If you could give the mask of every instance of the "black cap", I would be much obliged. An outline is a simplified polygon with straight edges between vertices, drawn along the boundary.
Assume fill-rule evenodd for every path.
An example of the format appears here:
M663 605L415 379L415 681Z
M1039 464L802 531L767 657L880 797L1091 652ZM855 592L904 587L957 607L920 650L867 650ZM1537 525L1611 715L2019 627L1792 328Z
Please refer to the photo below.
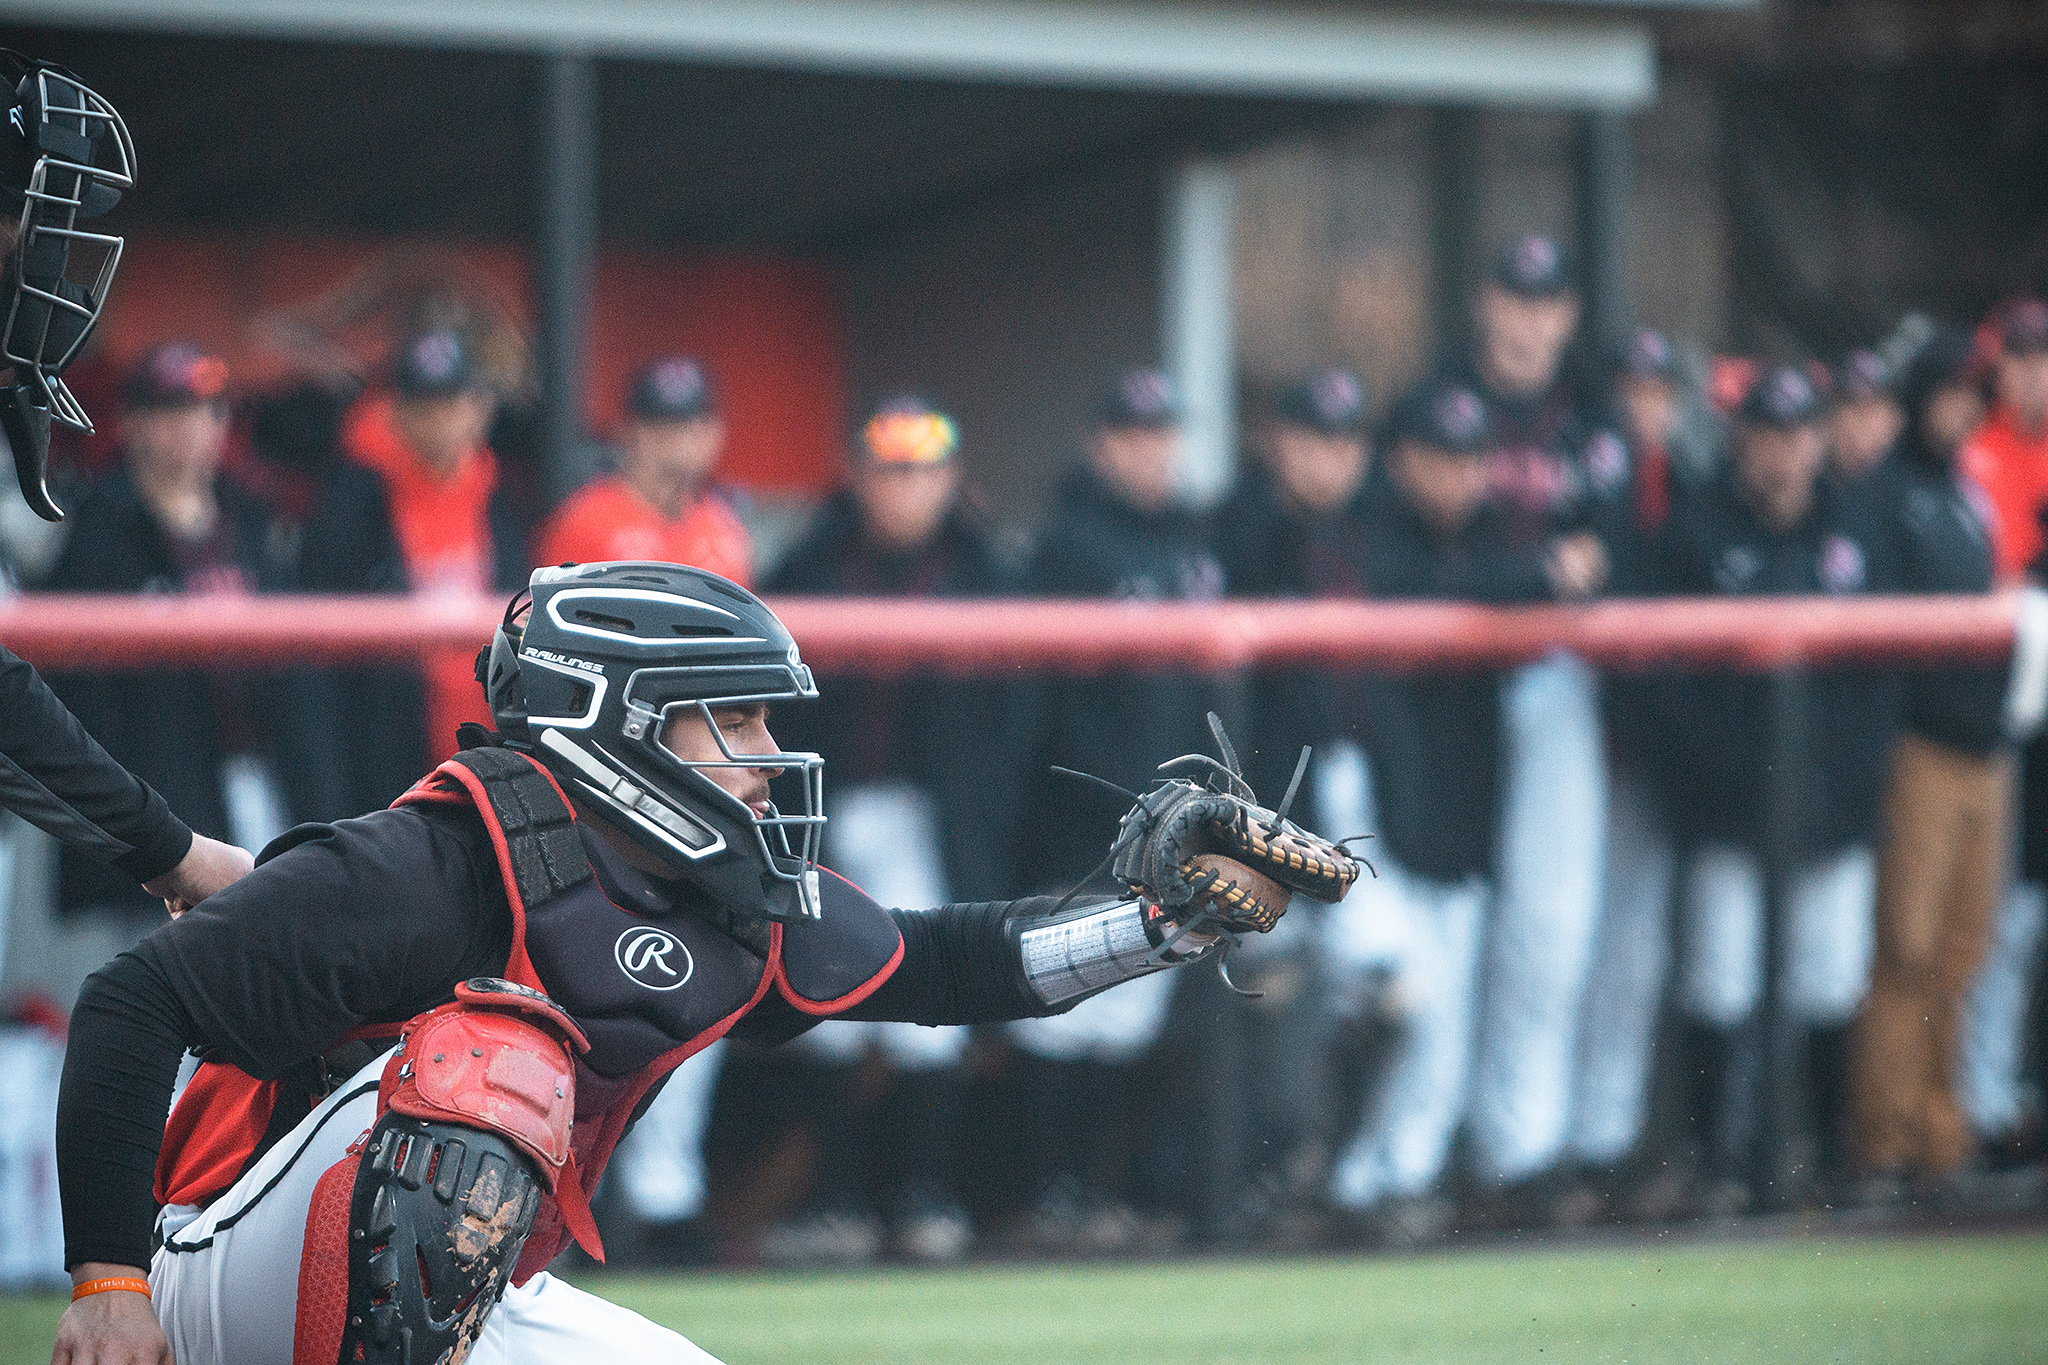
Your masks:
M1548 298L1576 291L1575 265L1569 254L1551 237L1531 233L1506 244L1497 256L1489 276L1493 283L1512 293L1528 298Z
M399 348L392 365L393 386L400 395L409 398L443 398L467 391L475 386L475 376L468 348L457 332L443 329L413 335Z
M1783 430L1795 429L1817 421L1821 412L1821 400L1808 376L1798 367L1778 366L1764 371L1750 388L1738 411L1738 419L1744 424Z
M229 371L225 361L189 341L174 341L151 346L125 378L121 391L122 405L129 411L182 408L224 401L228 391Z
M1316 371L1284 389L1274 401L1274 416L1280 422L1330 436L1354 436L1363 432L1367 414L1367 396L1362 380L1348 369L1330 367Z
M1638 379L1673 380L1677 373L1677 358L1668 340L1659 332L1649 327L1640 327L1634 330L1621 350L1618 368L1620 375Z
M1432 448L1458 454L1480 453L1490 444L1490 425L1485 405L1474 390L1455 384L1429 385L1410 394L1392 413L1388 434L1391 441L1412 441Z
M2024 299L2013 304L2007 309L2000 328L2002 348L2008 354L2028 354L2048 351L2048 305L2036 299Z
M1095 410L1096 425L1107 428L1169 429L1180 425L1183 411L1179 390L1171 376L1155 367L1128 372L1115 381L1104 393Z
M656 358L640 370L629 392L627 408L632 418L651 423L682 422L715 415L718 406L708 375L702 364L692 357L676 355Z
M1838 402L1889 396L1895 391L1895 376L1891 368L1882 357L1872 350L1860 348L1851 352L1835 366L1830 375L1834 397Z

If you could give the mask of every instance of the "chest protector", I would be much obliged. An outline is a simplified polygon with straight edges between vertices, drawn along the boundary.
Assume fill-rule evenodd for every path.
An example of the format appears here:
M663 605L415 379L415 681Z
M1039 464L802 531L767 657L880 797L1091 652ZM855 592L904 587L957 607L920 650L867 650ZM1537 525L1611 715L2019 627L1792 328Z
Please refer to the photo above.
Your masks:
M710 915L680 904L662 915L624 908L610 900L595 875L572 811L553 780L537 762L511 749L480 748L461 751L393 803L467 805L474 809L490 838L512 917L512 942L501 976L546 994L588 1037L591 1049L578 1059L570 1157L555 1194L544 1202L514 1278L523 1282L574 1239L602 1259L587 1205L610 1156L647 1092L674 1068L721 1037L773 990L802 1014L821 1018L852 1008L885 982L902 960L903 941L888 913L852 884L828 872L821 880L821 918L767 925L765 954L715 926ZM278 1082L259 1082L223 1062L202 1065L171 1116L158 1169L157 1198L164 1203L204 1204L224 1191L259 1153L278 1097Z

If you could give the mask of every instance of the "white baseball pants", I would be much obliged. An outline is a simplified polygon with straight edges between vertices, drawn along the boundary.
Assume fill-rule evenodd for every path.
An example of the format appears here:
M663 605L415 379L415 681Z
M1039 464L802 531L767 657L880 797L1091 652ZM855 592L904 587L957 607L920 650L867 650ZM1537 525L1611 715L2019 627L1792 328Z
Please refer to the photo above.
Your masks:
M309 1204L318 1179L374 1121L381 1056L315 1110L205 1211L183 1206L165 1208L159 1222L166 1244L154 1257L150 1273L153 1301L177 1365L292 1365L301 1259ZM468 1360L473 1365L628 1365L717 1365L716 1359L673 1332L543 1272L508 1293L494 1309Z

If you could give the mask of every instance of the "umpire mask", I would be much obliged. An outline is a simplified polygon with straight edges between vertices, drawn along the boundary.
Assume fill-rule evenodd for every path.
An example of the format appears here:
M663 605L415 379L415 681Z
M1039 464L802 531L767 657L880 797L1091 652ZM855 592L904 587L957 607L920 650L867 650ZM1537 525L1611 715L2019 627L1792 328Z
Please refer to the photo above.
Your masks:
M814 753L735 753L713 717L714 708L815 698L813 679L788 631L767 607L744 588L706 571L667 563L610 562L539 569L513 603L478 669L500 736L542 761L566 788L601 811L606 820L662 860L676 879L732 915L785 921L819 916L817 855L823 828L822 759ZM781 769L776 780L795 809L758 811L714 781L708 769ZM668 726L701 720L720 756L684 760L661 741Z
M81 229L80 223L106 213L134 182L135 154L128 130L110 103L65 69L0 48L0 70L13 94L5 128L0 130L0 204L18 216L0 282L6 317L0 328L0 355L13 368L0 416L24 497L39 515L54 522L63 516L46 489L46 471L51 422L90 434L93 424L59 377L84 346L99 317L122 252L123 237Z

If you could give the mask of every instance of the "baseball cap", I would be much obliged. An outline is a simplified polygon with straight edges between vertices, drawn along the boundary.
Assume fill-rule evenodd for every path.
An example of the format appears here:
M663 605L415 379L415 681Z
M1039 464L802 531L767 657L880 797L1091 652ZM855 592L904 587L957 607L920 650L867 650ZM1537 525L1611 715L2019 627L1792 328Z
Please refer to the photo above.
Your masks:
M1745 424L1782 430L1790 430L1813 423L1820 416L1821 400L1812 383L1800 368L1789 366L1776 366L1766 370L1749 389L1738 410L1738 420Z
M1497 255L1489 277L1494 283L1512 293L1529 298L1548 298L1576 290L1575 265L1570 256L1553 238L1538 234L1528 234L1510 241Z
M714 415L719 408L708 375L702 364L691 356L673 355L653 359L638 372L629 391L627 409L632 418L651 423L682 422Z
M957 427L951 418L916 395L898 394L879 403L860 430L860 450L874 462L898 465L934 465L950 460L958 445Z
M1483 451L1490 441L1490 424L1484 403L1473 390L1456 384L1436 384L1417 390L1396 407L1389 425L1389 438L1394 441L1412 441L1432 448L1458 454L1471 454Z
M1326 435L1347 436L1360 434L1366 424L1367 396L1362 381L1351 371L1336 366L1313 372L1282 390L1275 400L1273 411L1277 421Z
M408 338L397 351L392 364L392 383L400 395L409 398L442 398L466 391L474 386L475 376L468 348L458 333L451 330L442 329L423 332Z
M2002 348L2008 354L2026 354L2048 351L2048 305L2039 300L2026 299L2017 302L2008 309L2000 329Z
M1637 327L1621 350L1619 370L1622 375L1638 379L1670 380L1676 377L1677 361L1675 353L1667 338L1657 330L1647 327Z
M228 391L229 371L225 361L189 341L172 341L150 347L126 377L121 392L123 406L130 411L189 407L224 400Z
M1849 353L1829 374L1834 396L1839 402L1887 396L1894 392L1896 378L1890 366L1875 351L1860 348Z
M1179 391L1171 376L1156 367L1129 371L1118 378L1103 394L1095 413L1097 425L1109 428L1163 429L1179 426L1183 411Z

